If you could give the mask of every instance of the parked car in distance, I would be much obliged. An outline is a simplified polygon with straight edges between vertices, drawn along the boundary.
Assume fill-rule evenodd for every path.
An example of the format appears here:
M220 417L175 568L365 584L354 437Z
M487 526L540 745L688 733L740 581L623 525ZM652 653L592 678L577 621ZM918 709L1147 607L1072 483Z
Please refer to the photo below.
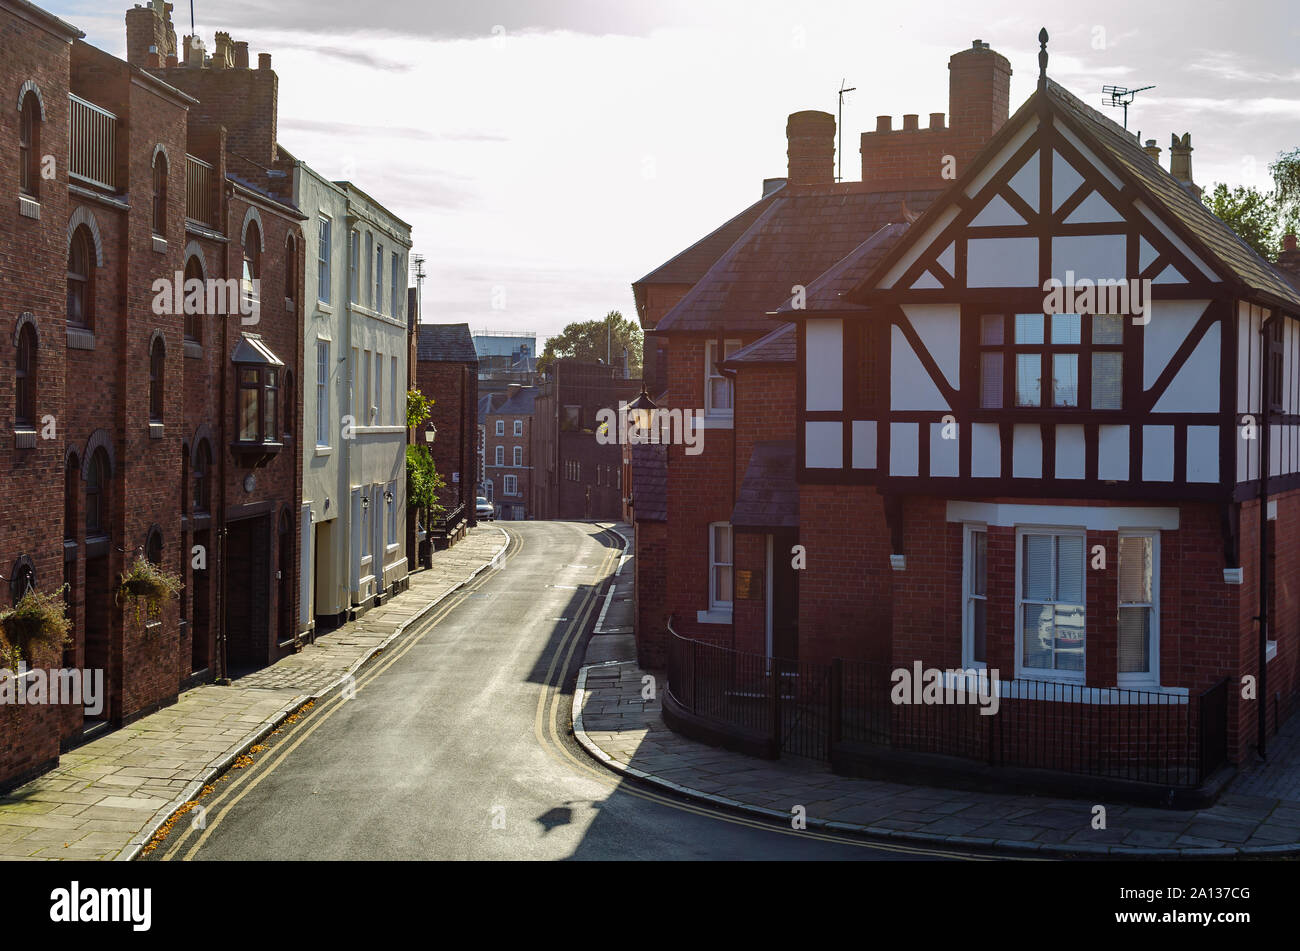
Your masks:
M495 520L495 512L493 504L484 497L476 497L476 518L484 520Z

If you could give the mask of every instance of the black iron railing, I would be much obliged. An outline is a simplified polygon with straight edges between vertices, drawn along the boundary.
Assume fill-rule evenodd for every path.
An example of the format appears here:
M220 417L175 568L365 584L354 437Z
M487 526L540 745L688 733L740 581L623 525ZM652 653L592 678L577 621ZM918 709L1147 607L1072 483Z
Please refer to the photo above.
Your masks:
M828 664L776 659L669 634L668 691L682 708L715 724L771 738L772 747L782 752L825 760L840 743L955 756L988 764L1187 787L1197 786L1227 759L1227 680L1197 695L1028 680L994 683L974 672L935 672L862 661L836 660Z

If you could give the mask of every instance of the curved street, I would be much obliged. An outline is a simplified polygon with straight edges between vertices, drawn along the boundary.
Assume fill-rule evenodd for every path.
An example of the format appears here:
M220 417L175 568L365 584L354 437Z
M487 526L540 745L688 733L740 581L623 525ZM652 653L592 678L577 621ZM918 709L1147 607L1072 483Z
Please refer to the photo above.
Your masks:
M511 541L501 568L486 572L364 668L350 696L336 694L269 739L250 766L229 772L203 801L201 821L181 821L149 860L320 859L732 859L900 860L965 857L954 853L872 843L783 827L715 811L626 782L588 758L570 736L572 685L607 582L622 552L619 537L593 524L557 522L499 522Z

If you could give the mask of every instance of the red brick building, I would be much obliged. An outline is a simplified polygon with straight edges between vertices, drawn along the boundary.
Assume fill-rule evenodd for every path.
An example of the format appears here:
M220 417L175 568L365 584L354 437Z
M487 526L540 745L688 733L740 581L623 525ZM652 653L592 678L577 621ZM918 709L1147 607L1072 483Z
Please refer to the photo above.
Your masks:
M534 403L539 388L511 383L507 388L504 401L486 412L484 446L485 459L484 496L494 504L497 519L520 520L535 517L531 509L533 467L532 456L532 428L534 424Z
M416 348L416 385L424 395L434 401L424 432L434 431L434 439L428 445L433 455L435 465L446 484L439 500L449 514L463 504L464 516L472 527L475 523L475 487L478 463L477 442L478 362L468 324L425 324L418 324ZM413 437L423 444L426 440L425 434L417 429Z
M532 433L532 516L541 519L593 519L616 520L622 516L623 496L622 452L616 438L598 438L598 413L603 409L617 413L620 405L635 399L640 389L641 381L628 379L624 368L563 358L551 366L535 400Z
M699 653L673 658L669 632L783 662L749 665L757 680L730 683L719 696L760 696L780 672L790 710L840 710L821 747L842 765L873 744L1154 786L1210 788L1218 765L1243 761L1293 708L1300 671L1300 551L1282 532L1300 503L1300 291L1201 206L1191 174L1190 136L1174 137L1169 171L1132 136L1045 77L1015 116L1007 116L1008 62L979 42L951 58L951 126L881 123L862 138L863 182L832 183L834 124L818 113L790 117L790 182L754 207L731 242L710 237L635 285L644 327L667 346L669 406L727 405L696 458L667 447L665 529L637 520L638 577L663 572L668 625L638 599L638 645L643 664L669 662L680 683L664 709L688 726L699 711L681 674ZM950 690L996 680L1003 712L987 719L889 702L890 672L938 669ZM727 248L691 283L701 246ZM774 753L802 726L774 718Z
M20 196L0 237L10 315L15 385L6 397L15 435L6 457L11 515L0 522L0 544L16 598L27 585L46 592L65 582L73 632L67 648L28 659L38 665L104 671L107 702L92 718L79 706L9 709L0 756L0 782L10 782L47 767L90 729L127 723L175 700L181 688L265 664L296 647L299 396L301 321L301 214L286 202L275 176L274 78L269 69L252 85L271 96L229 95L225 107L203 110L192 92L217 93L201 65L184 72L147 53L126 63L78 40L79 32L26 3L7 0L0 8L8 51L0 75L23 108L0 124L0 134L22 142L22 167L6 165L6 176ZM142 556L182 576L185 588L152 617L118 596L119 578ZM262 168L227 152L229 128Z

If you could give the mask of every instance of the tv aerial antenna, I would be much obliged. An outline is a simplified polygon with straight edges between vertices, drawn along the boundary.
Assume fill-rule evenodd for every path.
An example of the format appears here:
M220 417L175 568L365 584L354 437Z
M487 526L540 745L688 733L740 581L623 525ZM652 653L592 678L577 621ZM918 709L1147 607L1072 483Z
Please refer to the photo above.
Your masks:
M844 100L846 94L856 90L856 87L848 87L846 88L844 84L846 80L842 78L841 86L838 92L838 113L837 130L838 136L837 155L838 167L836 181L842 181L842 165L843 151L842 147L843 127L842 113Z
M1124 128L1127 129L1127 114L1128 106L1133 103L1135 95L1140 92L1155 88L1153 85L1131 89L1125 87L1112 85L1103 85L1103 104L1114 107L1122 107L1124 111Z

